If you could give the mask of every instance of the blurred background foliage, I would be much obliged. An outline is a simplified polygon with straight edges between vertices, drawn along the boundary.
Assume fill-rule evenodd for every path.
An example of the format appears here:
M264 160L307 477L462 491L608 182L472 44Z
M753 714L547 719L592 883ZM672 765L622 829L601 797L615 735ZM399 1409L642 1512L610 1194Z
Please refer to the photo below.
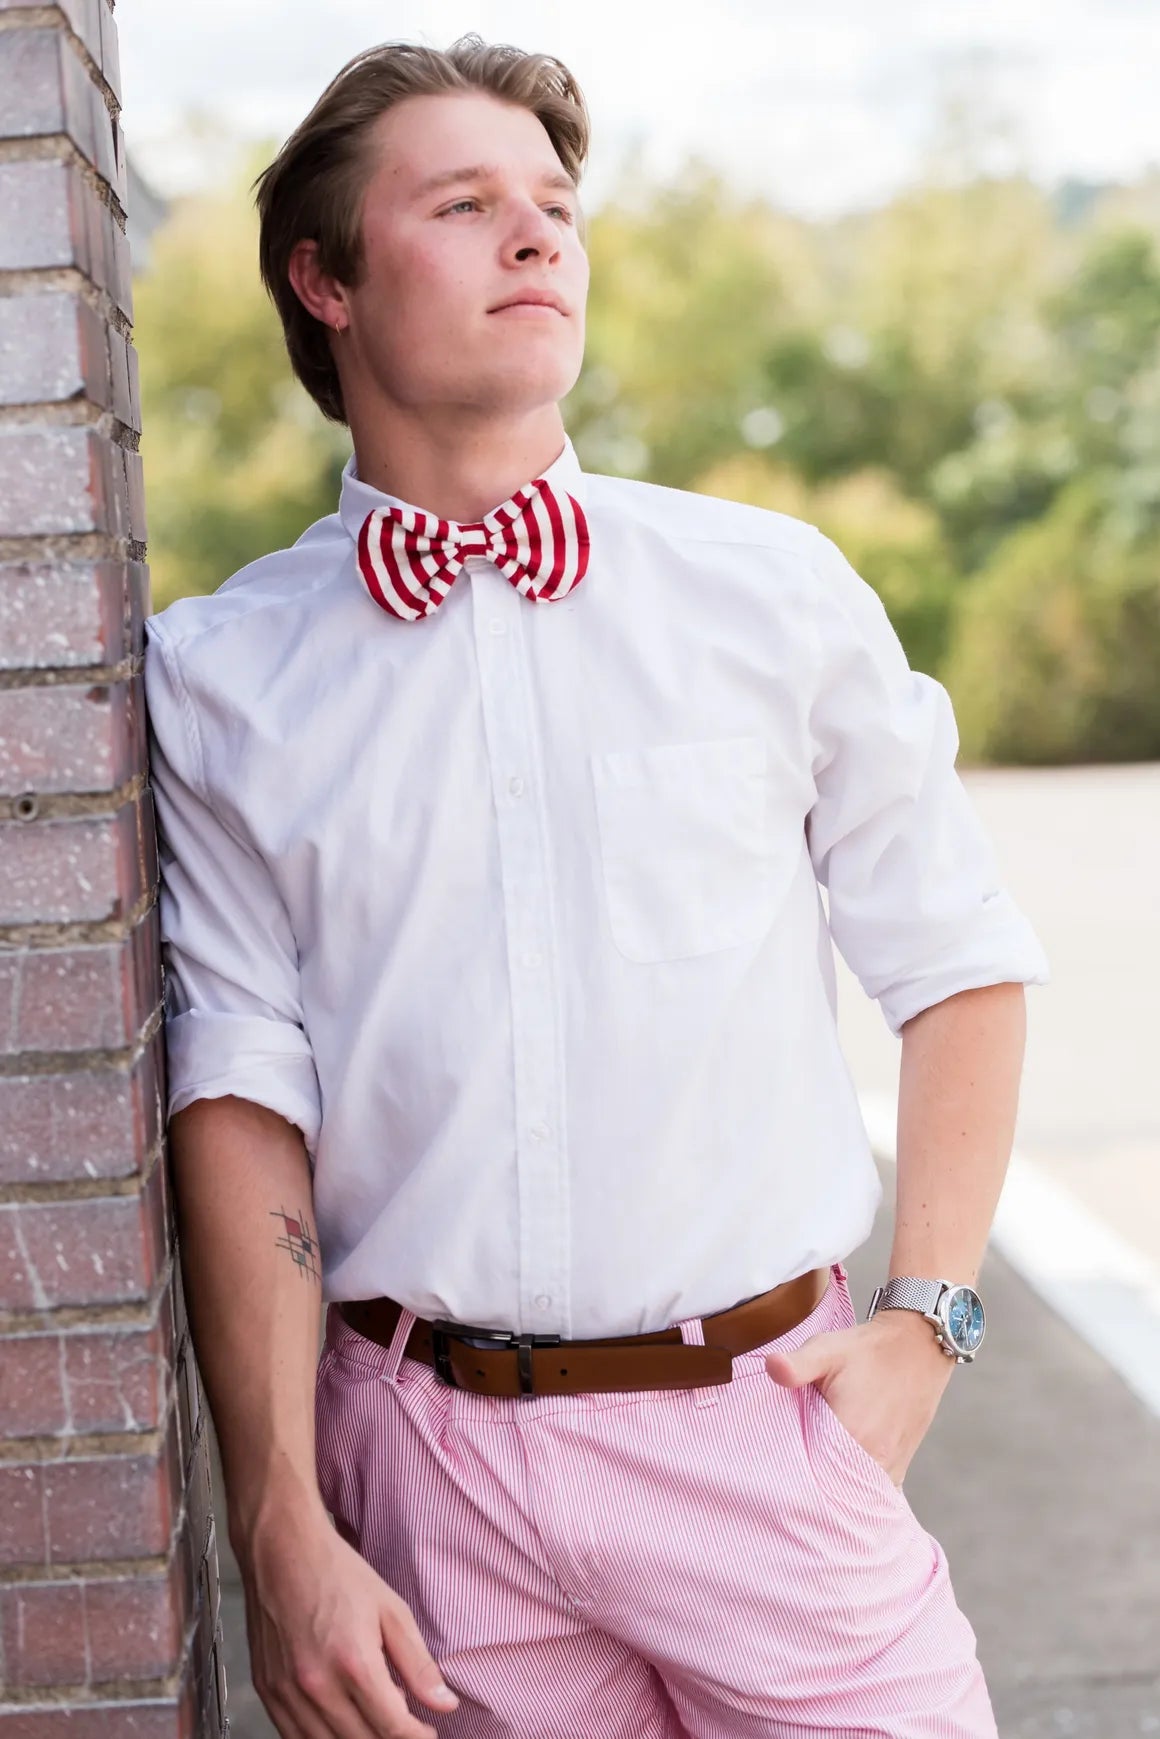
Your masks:
M1160 758L1160 171L1129 189L1066 184L1052 194L1027 179L931 175L881 209L821 224L740 197L706 164L694 161L668 184L649 182L631 162L589 225L592 272L585 370L563 409L584 466L743 500L809 520L835 539L882 598L913 664L945 682L956 705L962 762L1060 763ZM288 372L279 326L258 282L251 182L271 151L247 154L227 186L174 203L136 286L154 608L188 592L211 591L246 561L293 541L312 520L333 510L349 436L323 420Z

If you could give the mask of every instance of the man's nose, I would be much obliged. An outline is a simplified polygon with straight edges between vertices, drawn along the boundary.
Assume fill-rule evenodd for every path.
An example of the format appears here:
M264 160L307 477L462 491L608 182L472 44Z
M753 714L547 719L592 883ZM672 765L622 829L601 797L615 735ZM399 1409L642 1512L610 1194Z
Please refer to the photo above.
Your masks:
M532 206L521 213L514 223L510 233L509 246L513 258L520 261L535 257L551 258L559 249L559 234L553 221L538 207Z

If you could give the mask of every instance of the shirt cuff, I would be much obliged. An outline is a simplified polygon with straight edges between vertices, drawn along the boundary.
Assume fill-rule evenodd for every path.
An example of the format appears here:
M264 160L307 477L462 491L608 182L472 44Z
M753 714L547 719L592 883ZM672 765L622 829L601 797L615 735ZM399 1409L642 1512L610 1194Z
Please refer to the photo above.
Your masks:
M289 1022L195 1010L190 1010L166 1020L166 1039L168 1090L167 1118L197 1099L233 1095L264 1105L301 1129L310 1159L315 1157L321 1126L321 1104L314 1059L304 1030Z
M1007 896L1001 897L1005 911L996 910L984 934L978 932L932 959L928 957L914 973L897 979L876 994L886 1022L896 1037L904 1023L925 1009L961 991L1007 982L1044 985L1051 981L1048 959L1032 926Z

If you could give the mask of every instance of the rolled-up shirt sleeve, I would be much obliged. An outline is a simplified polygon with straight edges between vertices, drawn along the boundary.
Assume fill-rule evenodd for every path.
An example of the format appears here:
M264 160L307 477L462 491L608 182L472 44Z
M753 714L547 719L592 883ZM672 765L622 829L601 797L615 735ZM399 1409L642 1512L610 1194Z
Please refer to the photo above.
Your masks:
M169 1117L196 1099L236 1095L275 1111L302 1130L309 1156L314 1157L321 1123L320 1093L301 1003L296 943L284 902L261 856L218 818L206 774L197 715L182 674L178 653L154 617L146 621L145 683L148 715L151 778L157 814L161 873L159 908L165 980L165 1015Z
M897 1036L912 1016L960 991L1003 982L1048 983L1049 964L1035 930L1003 886L994 848L955 768L960 739L949 694L937 680L912 669L878 595L830 540L818 532L813 564L818 590L818 662L809 718L816 796L805 825L816 878L827 888L831 934L842 955Z

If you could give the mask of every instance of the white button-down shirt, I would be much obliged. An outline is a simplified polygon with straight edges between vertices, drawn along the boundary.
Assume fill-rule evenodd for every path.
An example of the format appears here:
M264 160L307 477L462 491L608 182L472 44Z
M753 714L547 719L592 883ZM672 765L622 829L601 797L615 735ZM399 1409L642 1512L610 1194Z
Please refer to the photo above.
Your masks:
M1047 982L1047 962L1033 929L1001 885L993 851L954 767L958 736L945 688L910 668L877 595L817 529L783 514L581 471L570 442L544 475L583 503L592 535L589 573L564 599L531 603L485 558L473 557L430 618L400 621L371 600L356 571L355 538L367 513L393 500L345 469L339 507L294 544L239 571L212 595L184 598L147 621L146 679L160 832L170 1115L195 1099L233 1093L271 1108L301 1128L310 1158L327 1299L391 1295L424 1317L574 1337L643 1332L718 1309L850 1253L870 1232L881 1185L837 1033L832 938L896 1034L908 1017L962 989L1004 981Z

